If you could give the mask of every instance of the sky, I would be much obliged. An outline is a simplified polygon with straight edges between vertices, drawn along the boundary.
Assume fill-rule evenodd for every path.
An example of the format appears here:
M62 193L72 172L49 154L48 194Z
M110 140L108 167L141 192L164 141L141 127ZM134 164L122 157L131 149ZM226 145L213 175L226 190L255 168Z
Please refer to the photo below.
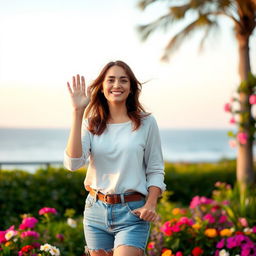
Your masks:
M72 112L71 103L66 85L67 81L71 81L73 75L79 74L84 75L87 85L97 76L103 66L110 61L119 59L125 61L132 69L137 77L141 82L150 81L143 85L140 99L146 110L154 114L160 128L178 128L182 129L193 128L213 129L234 128L229 123L230 115L223 111L223 106L235 94L236 88L239 84L237 45L232 34L232 24L225 20L221 21L221 29L207 40L204 51L198 54L200 33L186 40L184 44L175 52L167 64L160 61L165 46L169 38L177 32L181 26L177 25L169 28L167 32L159 31L155 33L146 41L142 42L136 30L136 26L150 22L166 12L166 6L162 4L157 4L143 11L136 7L138 0L123 1L117 0L46 0L42 1L36 0L0 0L0 127L37 128L69 128L71 124ZM256 74L256 40L254 35L250 43L251 49L252 71Z

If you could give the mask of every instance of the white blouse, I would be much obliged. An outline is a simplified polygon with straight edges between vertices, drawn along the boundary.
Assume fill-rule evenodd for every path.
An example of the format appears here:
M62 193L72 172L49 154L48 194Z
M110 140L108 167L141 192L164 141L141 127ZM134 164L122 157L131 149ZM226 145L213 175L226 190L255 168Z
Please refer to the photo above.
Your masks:
M64 152L64 166L69 170L74 171L85 165L89 157L89 164L84 182L84 186L89 185L93 188L105 194L111 194L122 193L130 191L137 191L147 196L149 186L158 186L163 192L166 188L164 181L164 164L161 146L159 131L156 121L152 114L143 118L140 128L136 131L132 131L132 121L114 124L107 124L106 130L100 135L94 135L87 130L88 120L84 119L82 123L82 143L83 153L80 158L72 158L68 156L66 150Z

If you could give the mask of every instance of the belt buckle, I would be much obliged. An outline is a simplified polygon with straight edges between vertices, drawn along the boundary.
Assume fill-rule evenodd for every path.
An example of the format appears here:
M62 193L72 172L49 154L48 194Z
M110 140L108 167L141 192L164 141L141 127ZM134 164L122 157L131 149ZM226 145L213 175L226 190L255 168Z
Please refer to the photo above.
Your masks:
M103 199L106 204L107 202L107 198L108 194L104 194L104 195Z

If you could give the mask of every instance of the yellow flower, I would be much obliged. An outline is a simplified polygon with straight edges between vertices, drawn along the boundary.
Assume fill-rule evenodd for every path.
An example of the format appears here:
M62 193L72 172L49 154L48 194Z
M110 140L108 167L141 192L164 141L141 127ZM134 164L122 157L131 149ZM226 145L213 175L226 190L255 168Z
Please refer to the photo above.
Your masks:
M162 256L172 256L173 255L171 250L166 250L165 252L160 255Z
M13 242L9 241L5 243L5 246L8 247L12 245L12 243Z
M192 225L192 228L198 230L202 227L201 226L199 223L196 223Z
M209 228L205 230L204 234L207 236L212 238L217 236L217 230L213 228Z
M180 209L178 208L174 208L172 211L173 216L174 215L176 215L180 214Z
M200 208L204 213L207 209L205 206L201 205Z
M220 236L224 237L225 236L230 237L232 234L233 233L232 230L228 229L222 229L220 232Z

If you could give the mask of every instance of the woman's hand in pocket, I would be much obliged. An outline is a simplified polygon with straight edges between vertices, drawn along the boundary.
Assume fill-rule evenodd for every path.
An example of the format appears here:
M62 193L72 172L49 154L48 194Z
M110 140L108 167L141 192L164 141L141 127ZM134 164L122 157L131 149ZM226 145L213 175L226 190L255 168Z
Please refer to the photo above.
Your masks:
M158 213L157 215L156 210L154 206L150 206L146 204L144 206L134 210L132 212L135 214L140 218L146 221L153 222L155 222L158 218Z

